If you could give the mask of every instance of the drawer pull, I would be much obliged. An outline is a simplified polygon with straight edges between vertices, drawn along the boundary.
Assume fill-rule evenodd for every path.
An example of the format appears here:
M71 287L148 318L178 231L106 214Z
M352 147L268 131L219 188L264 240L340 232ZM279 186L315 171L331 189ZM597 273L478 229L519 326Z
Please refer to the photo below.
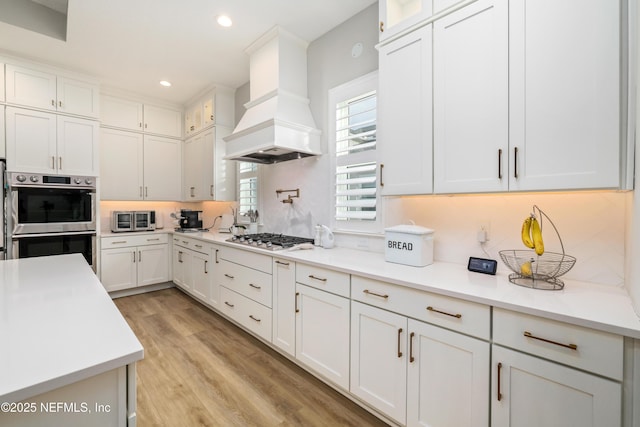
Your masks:
M364 291L363 289L363 293L374 296L379 297L385 299L389 298L389 295L387 294L381 294L370 291L368 289L365 289Z
M532 335L529 331L524 331L523 335L528 338L539 340L545 342L573 350L577 350L578 346L575 344L565 344L550 340Z
M432 306L428 306L426 309L435 313L437 313L460 319L463 316L460 314L453 314L442 311L435 309Z
M276 260L275 263L286 266L289 266L290 264L291 263L285 262L281 262L283 261Z
M320 278L313 275L309 275L308 277L312 279L318 280L324 282L328 281L327 280L326 278Z
M224 276L231 279L234 279L234 276L230 275L225 273Z
M398 330L398 344L397 346L398 358L401 358L403 354L402 355L401 348L401 335L404 329L400 328Z
M149 242L154 241L158 241L161 239L159 238L154 238L152 239L145 239Z
M415 335L414 331L410 333L410 337L409 346L410 344L409 350L410 354L409 355L409 362L412 363L416 360L415 359L413 355L413 339Z
M234 304L228 303L230 302L225 301L225 303L224 301L225 305L230 306L228 307L234 308Z
M218 257L219 249L216 249L215 252L215 263L219 263Z
M261 288L261 286L258 286L251 283L249 283L249 286L255 289L256 289L260 290Z
M300 294L301 293L297 292L295 294L295 312L298 313L300 312L300 310L298 306L298 298Z
M255 321L259 323L261 322L261 319L257 318L252 315L249 315L250 318Z
M115 241L111 243L112 245L115 244L125 244L128 242L126 241Z
M195 247L197 248L201 248L204 246L196 244Z
M209 261L205 260L204 265L204 273L206 274L210 273L208 271L208 262Z
M497 400L500 401L501 401L502 397L501 390L501 373L502 363L498 363L497 368Z

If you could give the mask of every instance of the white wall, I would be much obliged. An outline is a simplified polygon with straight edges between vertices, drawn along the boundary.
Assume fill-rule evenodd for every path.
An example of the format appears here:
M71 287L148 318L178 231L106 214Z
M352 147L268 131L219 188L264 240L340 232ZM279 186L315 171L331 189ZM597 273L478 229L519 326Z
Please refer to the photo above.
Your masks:
M469 256L486 256L475 237L481 225L487 226L490 240L484 245L489 257L499 260L498 251L504 249L524 249L520 240L521 223L535 204L549 215L560 231L565 247L565 252L577 258L576 266L564 277L616 286L623 286L625 273L625 214L633 193L613 192L573 192L569 193L544 193L438 196L433 195L386 198L382 212L384 226L390 226L411 221L436 230L434 256L435 260L466 265ZM330 203L331 173L327 156L320 156L261 167L263 186L261 190L263 231L278 232L312 237L315 223L329 223L331 214ZM308 91L316 126L326 132L328 111L327 99L329 89L377 69L378 59L376 50L378 14L376 4L310 44L308 51ZM385 250L383 237L339 235L336 240L338 245L379 252ZM301 197L291 205L280 203L275 194L277 188L290 189L301 188ZM559 244L550 228L544 228L548 251L560 251ZM351 47L356 41L364 44L364 54L358 59L351 58ZM248 102L248 91L237 91L236 106ZM326 150L327 134L323 133L322 139ZM636 231L636 241L640 242L640 231ZM640 201L636 201L637 206L640 213ZM504 272L506 267L499 263Z

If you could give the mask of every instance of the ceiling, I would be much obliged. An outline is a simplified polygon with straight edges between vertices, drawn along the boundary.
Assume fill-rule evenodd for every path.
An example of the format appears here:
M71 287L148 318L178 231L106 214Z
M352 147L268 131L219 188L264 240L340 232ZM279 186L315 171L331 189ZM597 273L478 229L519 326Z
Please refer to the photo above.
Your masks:
M310 42L377 1L376 0L68 0L67 37L64 41L0 21L0 49L6 53L36 60L91 75L100 79L103 86L116 88L164 101L183 104L214 83L236 88L249 81L249 61L244 49L276 24ZM228 14L235 24L229 28L220 27L214 18L221 14ZM59 2L54 0L35 0L40 4L51 4L51 8L59 7ZM168 80L173 84L170 88L160 87L159 80Z

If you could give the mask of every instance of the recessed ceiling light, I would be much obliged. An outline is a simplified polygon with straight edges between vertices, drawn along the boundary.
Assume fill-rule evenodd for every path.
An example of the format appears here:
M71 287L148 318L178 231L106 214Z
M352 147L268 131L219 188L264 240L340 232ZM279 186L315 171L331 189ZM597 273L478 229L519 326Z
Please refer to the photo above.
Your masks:
M160 84L161 85L166 87L170 87L171 85L171 83L169 81L163 80L159 82Z
M232 22L231 18L225 15L219 15L216 20L219 25L223 27L228 27L232 26Z

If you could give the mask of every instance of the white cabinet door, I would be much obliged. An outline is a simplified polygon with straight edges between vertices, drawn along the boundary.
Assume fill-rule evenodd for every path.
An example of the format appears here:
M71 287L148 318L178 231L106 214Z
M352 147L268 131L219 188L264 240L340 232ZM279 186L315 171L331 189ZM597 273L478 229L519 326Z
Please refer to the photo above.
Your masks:
M100 117L102 125L136 131L143 131L143 107L142 103L128 100L107 95L101 95Z
M547 426L621 426L621 384L593 375L528 355L494 345L492 365L492 392L491 403L492 427L509 426L530 427Z
M508 191L508 152L509 148L508 131L508 6L507 0L480 0L438 20L434 24L434 192L440 193Z
M402 38L382 47L379 52L378 136L382 195L423 194L433 191L432 164L432 26L428 25Z
M57 111L72 114L97 118L99 117L100 97L99 86L92 83L65 77L57 77Z
M193 262L192 252L189 250L175 245L172 250L173 280L174 283L187 290L190 291L192 290L190 286L193 282L192 276L193 274L192 268Z
M221 270L219 267L220 263L219 254L220 256L220 247L216 245L211 246L213 260L212 263L210 275L210 285L209 304L215 308L219 307L220 302L220 298Z
M510 26L509 62L510 106L510 156L513 167L510 173L510 190L578 189L583 188L617 188L620 183L620 67L621 13L618 1L546 0L532 1L518 0L509 2Z
M273 322L272 343L276 346L290 355L295 356L295 334L297 302L295 275L295 263L291 261L282 259L273 259Z
M124 248L105 249L101 251L101 282L108 292L131 288L137 286L137 278L136 247L122 247Z
M407 400L407 426L451 426L462 427L489 426L490 343L432 325L409 319L409 354Z
M205 183L204 173L204 169L208 163L210 168L213 162L213 157L206 157L204 133L201 133L186 140L183 145L184 155L183 163L184 177L184 201L199 201L207 199L204 187Z
M217 126L204 133L207 160L211 166L211 162L209 159L213 158L212 169L205 169L205 188L208 200L225 201L236 201L236 187L237 177L236 173L238 162L231 160L225 160L226 150L226 143L222 138L231 134L233 129L221 126Z
M147 200L168 200L173 201L181 199L181 140L145 135L144 138L144 152L143 156L144 186L143 197Z
M193 281L191 287L193 295L194 295L203 301L208 301L210 297L210 288L211 278L213 275L211 268L212 264L209 255L197 252L193 252L192 265L193 272L192 279Z
M4 106L0 106L0 158L6 158L6 148L5 127L5 108Z
M56 75L32 69L6 64L6 103L24 105L56 111L57 88Z
M181 111L150 105L145 104L143 108L144 110L144 132L152 133L166 136L179 138L182 137L182 115Z
M357 396L374 407L400 423L405 425L406 419L407 377L407 362L408 358L407 349L407 317L356 302L351 302L351 372L350 391Z
M57 163L58 173L72 175L82 175L97 176L99 168L98 164L99 160L99 131L98 122L91 120L59 115L57 117Z
M379 41L384 40L431 16L433 7L433 0L379 0L379 15L380 19L379 26Z
M102 128L100 142L100 164L101 200L142 200L144 183L143 176L143 138L141 134L110 129Z
M165 282L169 281L169 256L167 243L158 245L140 246L136 248L137 254L137 286L144 286L152 284Z
M349 343L350 331L349 299L338 296L303 285L297 283L296 288L298 295L298 311L296 319L296 358L302 363L345 390L349 390Z
M56 114L8 107L6 107L7 170L21 172L48 173L55 173L57 169L56 148Z

